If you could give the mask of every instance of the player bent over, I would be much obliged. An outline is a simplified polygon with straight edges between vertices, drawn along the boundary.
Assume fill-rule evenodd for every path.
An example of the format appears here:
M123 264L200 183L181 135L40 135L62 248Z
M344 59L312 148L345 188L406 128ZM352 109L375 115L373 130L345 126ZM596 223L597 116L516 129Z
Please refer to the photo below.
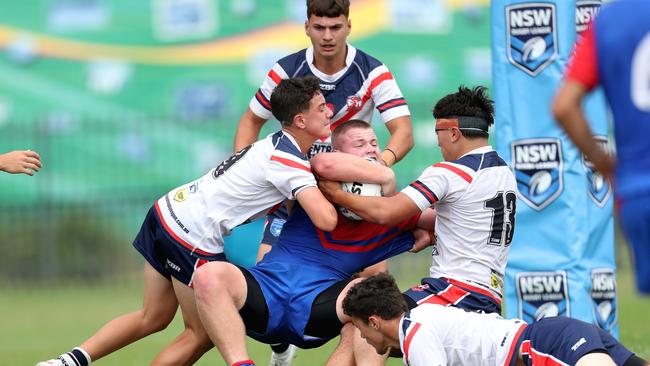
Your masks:
M199 179L174 189L158 200L150 210L133 244L145 259L144 300L142 309L113 319L78 347L56 359L39 363L38 366L84 366L148 335L163 329L171 322L180 303L186 329L153 361L154 365L191 365L211 348L211 342L201 325L196 309L192 287L194 274L197 268L210 261L224 261L224 239L237 225L264 216L271 209L287 199L299 201L307 214L319 230L330 231L335 227L337 220L336 210L323 196L317 187L306 153L315 140L329 135L331 110L327 107L316 77L307 77L283 80L271 96L274 115L283 124L281 130L241 150Z
M530 324L518 319L506 320L495 314L468 312L461 309L433 304L425 304L409 310L405 301L393 278L387 274L379 274L367 278L351 287L343 301L342 307L366 340L379 353L384 353L390 348L400 348L403 355L404 364L412 366L436 365L533 366L556 365L597 366L648 366L647 362L635 355L607 333L594 325L566 317L549 317Z
M339 334L344 323L349 321L340 308L341 301L354 273L370 265L413 248L415 240L411 230L417 225L433 229L433 211L418 215L390 227L339 217L337 227L331 232L322 231L312 223L301 204L297 204L283 229L278 241L258 264L246 269L224 262L209 263L198 270L195 279L195 293L199 312L205 328L229 365L253 365L246 348L245 333L265 343L286 342L305 348L318 347ZM317 173L332 179L348 180L352 171L364 177L359 181L387 183L384 177L390 178L394 190L394 175L391 169L348 154L335 152L320 154L313 158L313 165ZM333 133L333 145L342 151L365 157L379 158L376 136L369 124L359 121L350 121L339 126ZM426 244L431 238L425 236Z

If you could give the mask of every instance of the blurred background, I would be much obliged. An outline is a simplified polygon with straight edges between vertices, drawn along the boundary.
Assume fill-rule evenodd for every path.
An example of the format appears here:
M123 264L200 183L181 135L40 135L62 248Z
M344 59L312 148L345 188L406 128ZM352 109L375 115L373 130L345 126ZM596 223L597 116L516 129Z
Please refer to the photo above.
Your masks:
M0 152L28 148L40 153L44 167L36 176L0 174L0 307L5 331L0 333L0 358L20 360L17 364L29 364L57 355L82 341L108 319L140 305L143 258L130 246L149 207L168 190L199 177L231 154L236 123L267 72L278 58L310 45L303 29L306 11L304 0L28 0L0 2ZM415 179L426 166L441 160L432 123L431 110L436 100L462 84L491 86L488 0L352 0L350 43L384 62L395 76L412 112L416 143L414 149L395 168L400 188ZM253 263L261 231L261 221L237 229L227 243L227 254L240 264ZM178 332L170 331L153 343L136 344L98 364L146 365L158 350ZM428 253L394 258L390 268L406 287L428 273ZM650 309L650 302L635 295L629 275L629 258L624 251L620 256L620 296L626 295L637 309ZM634 334L642 353L650 354L648 318L645 326ZM318 356L299 355L295 365L320 364ZM375 120L380 140L385 144L388 134L377 114ZM265 126L262 136L276 130L280 125L273 120ZM621 336L632 337L621 320ZM628 308L621 304L621 319Z

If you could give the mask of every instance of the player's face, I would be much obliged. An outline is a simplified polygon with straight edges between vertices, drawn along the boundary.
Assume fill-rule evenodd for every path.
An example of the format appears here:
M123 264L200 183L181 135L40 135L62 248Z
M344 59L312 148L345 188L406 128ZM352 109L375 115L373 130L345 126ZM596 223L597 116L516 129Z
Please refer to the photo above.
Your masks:
M445 160L446 161L454 160L454 156L452 150L454 146L453 146L452 140L453 142L452 135L455 132L460 133L460 131L454 131L449 128L438 129L437 127L436 132L438 141L438 145Z
M352 320L353 324L360 330L361 337L365 339L367 343L374 347L378 354L384 354L390 349L390 345L386 337L377 329L370 324L368 324L359 319L353 317Z
M337 145L339 151L365 158L372 158L376 160L380 160L380 152L376 135L372 128L351 128L343 134L337 137L341 140Z
M331 132L330 129L330 119L333 114L330 108L327 107L325 100L322 94L319 93L311 99L308 111L302 113L302 116L305 130L312 136L319 138L325 138L329 136Z
M314 56L322 58L331 59L339 57L345 57L346 49L346 41L351 29L351 24L348 18L343 15L334 18L326 17L320 17L312 15L305 23L305 30L307 35L310 39L314 49Z

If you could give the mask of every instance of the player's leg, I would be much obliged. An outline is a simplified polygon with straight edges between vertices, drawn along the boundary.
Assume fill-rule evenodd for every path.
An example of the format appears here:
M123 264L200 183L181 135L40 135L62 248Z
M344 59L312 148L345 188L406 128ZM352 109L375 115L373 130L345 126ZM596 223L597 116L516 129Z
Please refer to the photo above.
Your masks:
M193 289L173 277L172 281L175 293L180 305L184 324L184 329L181 334L174 339L164 350L160 352L152 363L153 366L161 366L165 365L174 366L191 365L200 359L202 355L211 349L212 343L209 337L203 328L196 307Z
M623 200L620 206L620 215L622 226L633 252L637 288L642 294L650 295L650 199L646 198L637 198L633 199Z
M575 365L578 366L617 366L612 359L608 354L601 352L594 352L585 355L581 357Z
M285 202L275 211L267 216L264 226L262 237L258 251L256 263L260 262L266 254L270 251L272 247L277 241L284 225L288 218L290 208L287 202Z
M93 360L98 359L146 336L164 329L172 321L177 309L178 305L170 280L159 273L147 262L145 262L144 275L144 294L143 305L141 309L114 319L108 323L80 346L88 352Z
M148 335L163 329L172 321L178 305L170 280L159 273L149 263L145 261L144 272L144 297L142 309L115 318L107 323L93 335L85 341L76 350L60 355L61 362L41 363L45 365L67 365L61 360L65 360L68 364L77 365L76 360L80 366L85 366L115 351ZM85 355L79 354L80 349Z
M267 216L263 231L262 239L257 253L256 263L259 263L270 250L277 241L284 224L288 218L289 212L289 206L286 202L281 205L279 209ZM271 358L269 362L269 366L290 366L296 353L297 347L284 343L270 345L272 350Z
M250 360L246 346L246 329L239 311L244 306L247 295L247 282L241 270L234 265L226 262L211 262L202 266L195 272L194 283L194 289L198 313L205 329L228 365L243 361Z

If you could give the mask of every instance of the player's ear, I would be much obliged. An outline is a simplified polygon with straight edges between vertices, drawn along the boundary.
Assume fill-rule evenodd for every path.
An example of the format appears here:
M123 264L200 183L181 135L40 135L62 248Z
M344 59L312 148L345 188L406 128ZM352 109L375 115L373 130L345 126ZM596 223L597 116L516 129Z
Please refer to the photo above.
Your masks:
M347 24L347 36L349 36L350 35L352 26L351 25L351 21L348 17Z
M295 115L293 119L293 125L294 125L299 128L304 129L305 127L306 126L304 117L302 113L299 113Z
M309 22L307 19L304 24L305 35L306 34L309 38Z
M371 315L368 319L368 323L373 329L378 330L379 328L379 317L375 315Z

